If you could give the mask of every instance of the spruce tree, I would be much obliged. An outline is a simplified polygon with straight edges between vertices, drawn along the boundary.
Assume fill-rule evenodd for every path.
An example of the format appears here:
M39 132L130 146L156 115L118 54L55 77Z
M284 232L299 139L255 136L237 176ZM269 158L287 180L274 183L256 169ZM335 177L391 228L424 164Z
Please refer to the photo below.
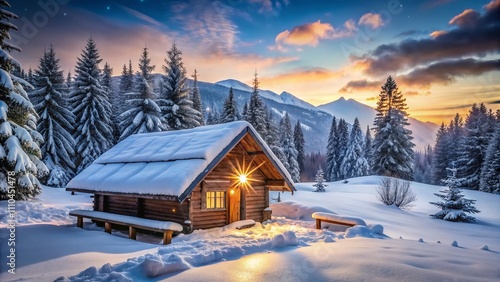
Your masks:
M313 191L316 192L326 192L325 188L328 186L328 185L324 183L325 179L324 178L324 173L321 167L320 167L317 172L315 178L316 183L312 186L317 188Z
M408 120L407 106L402 94L399 90L396 81L390 76L389 76L380 93L377 105L377 112L374 123L375 137L374 135L371 165L372 169L375 174L397 177L403 179L412 180L413 176L413 160L414 156L413 149L414 145L411 140L413 139L411 131L406 128L409 125Z
M30 101L25 89L32 89L31 85L11 74L14 64L21 68L20 63L9 54L13 51L20 51L20 48L6 41L10 38L10 30L18 28L9 21L17 19L16 15L4 9L11 7L7 1L0 0L0 48L0 169L0 200L12 199L11 195L18 200L26 200L41 193L41 185L37 177L43 178L49 172L41 160L41 151L38 145L43 142L43 138L36 130L37 114Z
M334 149L336 150L335 155L336 159L335 161L336 165L335 172L336 172L335 179L340 180L344 179L347 177L341 167L346 155L349 141L349 130L347 122L343 119L340 119L337 128L336 141L337 147Z
M45 141L41 148L42 158L50 172L49 177L43 180L44 184L55 187L64 187L74 175L75 164L73 163L75 142L72 135L75 119L73 113L69 110L68 103L68 89L64 78L63 73L60 69L59 60L56 56L54 49L50 46L49 50L44 52L43 56L40 60L39 66L34 75L34 84L35 90L30 93L30 97L39 116L37 128Z
M259 85L258 76L255 72L253 83L253 91L252 91L246 114L246 120L252 125L262 138L266 137L267 132L266 127L266 113L265 106L259 95Z
M478 105L474 104L468 114L464 127L465 135L463 139L463 144L461 148L461 154L458 163L458 172L460 177L463 178L463 183L465 186L475 190L479 190L481 170L483 166L485 156L488 146L489 141L494 131L492 113L488 113L488 111L484 104Z
M219 112L218 108L212 102L212 106L208 108L207 120L206 123L207 125L220 124L221 122L221 115Z
M241 119L247 121L248 121L248 103L244 103L243 110L242 109Z
M329 135L326 152L326 164L327 168L326 177L329 181L334 181L338 180L336 176L337 176L337 156L336 156L338 144L337 145L338 140L337 133L337 125L336 118L334 115L331 125Z
M196 69L195 68L193 76L192 74L193 80L193 86L190 93L190 98L193 104L193 108L200 113L196 116L197 120L198 121L200 125L204 125L203 107L201 97L199 92L198 83L198 74Z
M280 128L281 135L280 142L281 146L284 156L284 160L283 164L290 174L294 182L300 182L300 174L297 159L297 151L294 144L290 118L287 112L282 121Z
M167 58L165 58L165 64L163 67L165 74L162 85L160 96L166 103L161 106L163 116L166 120L166 124L170 130L175 130L193 128L201 125L199 121L201 114L200 112L193 108L193 103L189 98L188 92L189 91L186 85L186 71L183 64L181 55L183 54L177 47L175 43L173 43L171 48L167 53Z
M500 194L500 120L497 122L495 134L489 143L490 143L486 152L484 164L481 172L480 189L481 191L493 193Z
M356 117L350 133L348 145L347 144L345 155L342 160L341 167L341 171L344 178L349 178L363 176L368 175L369 166L368 165L368 161L365 159L363 149L363 134L360 127L359 121Z
M91 37L87 42L86 46L76 64L76 74L74 84L70 96L70 100L75 118L75 130L73 135L75 140L76 148L76 164L77 168L76 173L79 173L88 166L111 146L113 140L111 114L111 106L107 92L100 82L101 72L98 65L101 61L95 42Z
M432 167L432 183L438 185L441 183L441 180L447 178L447 167L450 167L449 152L449 145L450 141L447 127L442 123L437 133L436 139L436 143L434 149L434 155Z
M221 118L221 123L224 123L236 121L241 119L236 102L234 98L233 88L231 87L229 90L229 94L227 99L224 101L222 113Z
M367 161L369 166L369 162L371 160L372 152L371 154L372 146L372 141L373 141L370 130L369 126L367 124L366 134L365 132L364 146L363 148L364 152L364 156ZM369 174L371 170L370 166L369 169L368 174Z
M474 207L475 200L466 199L459 188L461 184L459 179L456 176L457 171L456 167L451 169L447 169L451 172L447 179L442 182L446 183L447 189L438 193L433 193L444 201L437 202L429 202L433 205L438 206L442 210L431 216L431 217L449 221L475 222L475 218L466 214L469 213L475 214L481 212Z
M301 174L304 170L305 154L305 142L304 135L302 130L300 121L297 121L296 125L294 129L294 141L297 152L297 160L299 167L299 171Z
M270 110L268 113L268 118L266 121L266 126L267 134L265 139L264 140L269 147L279 160L283 163L286 161L285 156L282 149L279 136L278 129L274 122L272 111Z
M72 85L72 78L71 73L69 70L66 78L66 85L68 89L70 89Z
M163 101L155 101L156 97L150 85L151 81L151 72L155 69L155 65L151 65L148 49L144 48L139 61L139 72L136 77L135 87L135 91L127 93L128 100L127 98L128 109L120 115L121 140L133 134L155 132L166 130L165 126L166 122L161 115L161 110L157 103Z

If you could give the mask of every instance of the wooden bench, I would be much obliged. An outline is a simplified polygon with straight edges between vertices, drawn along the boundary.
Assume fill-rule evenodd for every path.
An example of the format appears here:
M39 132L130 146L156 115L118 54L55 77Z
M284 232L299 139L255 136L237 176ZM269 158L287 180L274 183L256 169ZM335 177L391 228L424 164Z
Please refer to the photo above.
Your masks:
M312 218L316 219L316 229L321 229L321 222L325 222L335 224L347 226L352 227L352 226L361 225L366 226L366 223L362 219L354 217L343 216L331 213L321 212L316 212L312 214Z
M172 222L147 219L131 216L110 213L97 211L85 210L74 210L69 213L69 215L77 217L77 227L83 228L83 218L88 218L105 223L105 232L111 233L112 224L124 226L129 226L129 238L135 240L136 238L136 229L146 230L163 233L163 245L170 244L172 239L172 235L174 231L182 232L183 228L182 225Z

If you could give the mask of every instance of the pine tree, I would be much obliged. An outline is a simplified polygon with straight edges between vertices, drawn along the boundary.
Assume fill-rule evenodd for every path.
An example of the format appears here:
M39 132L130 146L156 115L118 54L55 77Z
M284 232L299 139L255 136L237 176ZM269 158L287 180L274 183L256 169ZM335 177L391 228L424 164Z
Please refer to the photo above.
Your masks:
M367 127L365 135L364 146L363 148L364 152L364 156L365 158L368 162L369 169L368 174L370 173L371 169L369 165L369 161L371 160L372 154L372 144L373 140L371 135L369 126L367 124Z
M283 163L286 161L285 156L281 147L279 135L278 130L274 122L272 111L269 111L267 117L268 115L268 119L266 121L266 126L267 134L265 140L264 140L269 147L279 160Z
M460 149L461 153L458 163L458 171L461 178L463 178L463 184L472 189L479 190L481 170L483 166L485 156L488 146L489 141L494 131L493 121L493 117L492 113L489 114L487 109L484 104L478 105L474 104L468 114L465 124L465 135L463 139L463 144Z
M218 108L214 105L216 104L211 104L213 105L206 110L208 111L206 124L208 125L219 124L221 123L221 113L220 115Z
M247 121L248 121L248 103L244 103L243 110L242 109L241 119Z
M17 27L10 23L11 19L17 19L17 15L0 8L0 126L0 200L11 199L13 194L16 200L26 200L41 193L41 185L37 177L42 178L49 173L41 159L41 152L39 146L43 141L42 136L36 131L37 115L25 90L32 88L29 84L11 74L14 64L21 68L20 63L9 54L13 51L20 51L20 48L5 41L11 38L9 33L11 29L17 30ZM0 7L9 8L9 3L4 0L0 0Z
M281 135L280 142L281 146L284 156L284 160L283 164L290 174L294 182L300 182L300 176L298 164L297 159L297 151L294 144L293 137L290 120L288 113L286 113L282 121L280 128Z
M100 83L101 72L98 65L101 61L95 42L91 37L87 42L86 46L77 62L76 69L76 74L73 88L70 95L70 100L75 118L75 131L73 135L75 140L76 148L76 163L77 168L76 172L79 173L88 166L111 146L113 138L112 134L111 107L106 90Z
M31 84L32 84L34 79L33 78L33 72L31 68L30 68L28 72L27 78L27 82Z
M167 125L171 130L175 130L193 128L201 125L199 121L201 113L193 108L193 102L189 100L188 91L186 84L186 71L183 65L182 58L182 53L177 47L175 43L173 43L171 48L167 53L167 58L165 58L166 65L162 66L166 74L163 79L162 90L161 88L160 98L168 102L161 107L163 116L165 118Z
M50 172L49 177L42 182L47 185L57 187L64 187L74 175L73 171L75 167L73 160L75 143L72 135L75 119L73 114L68 107L68 89L62 72L59 65L59 60L56 56L54 49L51 46L48 51L45 51L38 68L35 72L34 79L34 84L35 90L30 93L30 97L39 116L37 128L45 141L41 148L42 156L43 160Z
M200 125L204 125L203 108L202 102L198 87L198 76L196 68L194 71L193 78L193 86L191 90L190 97L190 98L193 103L193 108L200 113L197 116L197 121L198 121Z
M448 151L449 145L449 139L448 130L446 126L442 123L437 133L436 142L434 149L434 155L432 167L432 183L438 185L440 184L441 180L446 178L447 174L447 170L446 168L450 166Z
M324 173L320 166L317 172L315 177L315 181L318 183L312 184L314 185L312 186L317 188L313 191L316 192L326 192L325 188L328 186L328 185L324 183L325 179L324 178Z
M69 90L72 86L72 78L71 73L69 70L66 78L66 85Z
M480 189L481 191L493 193L500 194L500 120L497 122L495 134L491 140L487 150L483 167L481 172Z
M414 156L413 149L414 145L411 140L413 139L411 131L405 128L409 125L406 102L398 88L396 81L390 76L389 76L380 93L377 105L377 114L375 118L374 125L375 136L373 142L371 166L374 173L380 175L392 176L410 180L413 178L413 160Z
M139 68L140 72L136 75L135 91L126 94L128 98L127 103L130 108L120 115L120 128L122 128L120 139L122 140L133 134L155 132L166 130L165 126L166 122L161 115L161 110L157 103L158 102L166 102L164 101L155 101L156 98L150 85L151 81L151 72L155 69L155 65L151 65L148 49L144 48L139 61Z
M255 72L253 83L253 89L246 113L246 120L252 125L263 139L267 134L266 127L266 116L267 112L266 112L264 104L260 97L259 92L259 85L258 76Z
M296 125L294 129L294 141L297 152L297 161L299 165L299 171L301 174L304 170L305 154L305 142L304 135L302 130L300 121L297 121Z
M335 169L336 174L334 179L341 180L347 177L341 167L346 155L348 145L349 141L349 131L347 122L343 119L340 119L337 128L336 142L337 146L335 149L336 150L335 154L336 158L335 162L337 165Z
M350 133L349 140L346 150L345 155L342 161L341 167L341 171L344 178L349 178L363 176L368 175L369 166L368 165L368 161L365 159L363 149L363 134L360 127L359 121L356 117Z
M329 135L326 152L326 163L327 169L326 176L329 181L334 181L338 180L336 176L337 174L337 155L336 157L338 139L337 134L337 125L336 118L334 115L331 125Z
M227 99L224 101L223 110L221 117L221 122L224 123L236 121L241 119L236 102L234 98L233 88L231 87L229 90L229 94Z
M457 169L453 168L448 170L452 173L442 182L446 183L447 189L433 194L444 200L439 202L429 202L442 210L433 215L431 217L450 221L474 222L475 218L466 214L469 213L475 214L481 212L474 207L475 200L466 199L459 188L461 184L457 177L456 178Z

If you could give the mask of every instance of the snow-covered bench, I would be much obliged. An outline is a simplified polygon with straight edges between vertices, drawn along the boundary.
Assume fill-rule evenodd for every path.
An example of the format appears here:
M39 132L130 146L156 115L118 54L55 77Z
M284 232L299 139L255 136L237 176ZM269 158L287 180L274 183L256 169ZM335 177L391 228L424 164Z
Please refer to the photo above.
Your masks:
M346 216L343 216L335 214L323 212L316 212L312 214L312 218L316 219L316 229L321 229L321 222L325 222L335 224L343 225L353 227L351 226L360 225L366 226L366 224L364 220L359 218Z
M163 239L163 244L170 244L171 242L173 231L177 231L181 232L183 229L182 225L173 222L147 219L131 216L110 213L97 211L85 210L74 210L69 213L69 215L77 217L77 227L83 228L83 218L88 218L105 223L105 232L111 233L111 224L121 225L129 227L129 238L135 240L136 238L136 229L149 230L149 231L160 232L164 234Z

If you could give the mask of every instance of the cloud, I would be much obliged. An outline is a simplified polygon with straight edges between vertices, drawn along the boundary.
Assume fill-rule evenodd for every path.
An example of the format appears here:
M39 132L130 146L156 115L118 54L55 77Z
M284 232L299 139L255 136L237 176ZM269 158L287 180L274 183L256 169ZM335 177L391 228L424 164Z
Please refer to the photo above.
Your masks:
M278 34L275 39L276 45L269 47L269 49L284 52L288 51L284 45L293 46L316 46L322 39L335 39L343 37L353 36L356 29L356 23L351 19L344 23L343 28L335 29L330 23L323 23L319 20L315 22L303 24L295 27L290 31L286 30Z
M149 16L146 15L134 9L132 9L123 5L117 3L114 5L116 5L122 9L122 10L131 15L143 21L155 26L160 27L164 27L166 26L162 23Z
M488 104L500 104L500 100L495 100L497 101L493 101Z
M407 70L441 60L454 59L469 56L476 56L483 57L488 54L498 54L500 43L500 21L496 20L500 17L500 5L490 5L488 10L473 21L471 16L455 17L454 23L457 27L446 32L439 31L434 33L432 37L420 39L407 39L398 43L384 44L377 47L373 50L361 56L353 56L354 60L360 62L365 66L364 73L370 76L378 77ZM471 15L471 12L465 13ZM469 21L464 19L468 17Z
M372 29L376 29L384 25L385 24L380 14L374 13L367 13L363 15L362 15L358 22L359 25L365 25L371 27Z
M427 31L415 30L406 30L408 31L404 31L396 35L395 37L401 37L416 36L427 35L428 33Z
M289 0L278 0L274 1L270 0L249 0L249 3L258 5L259 7L259 13L264 14L269 14L278 15L281 11L284 6L288 6L290 2Z
M337 92L342 93L352 93L358 91L375 91L380 90L380 88L383 84L383 80L375 81L370 81L366 79L362 79L360 80L356 80L350 81L343 87Z
M425 67L418 68L405 75L398 77L399 81L406 86L428 87L432 84L439 84L446 85L455 82L457 77L472 76L477 76L490 71L500 71L500 59L496 60L488 60L484 61L471 58L463 59L437 62Z
M301 69L278 75L266 77L261 77L260 80L263 85L268 84L284 85L295 84L302 84L303 81L312 82L323 81L331 79L338 78L343 76L343 71L332 71L327 69L321 68L313 68L311 69Z
M448 33L448 31L442 30L438 30L436 31L435 31L429 34L432 38L436 38L440 36Z
M480 13L472 9L466 9L460 14L452 18L449 22L450 25L455 25L459 27L469 27L476 26L478 22L480 17Z

